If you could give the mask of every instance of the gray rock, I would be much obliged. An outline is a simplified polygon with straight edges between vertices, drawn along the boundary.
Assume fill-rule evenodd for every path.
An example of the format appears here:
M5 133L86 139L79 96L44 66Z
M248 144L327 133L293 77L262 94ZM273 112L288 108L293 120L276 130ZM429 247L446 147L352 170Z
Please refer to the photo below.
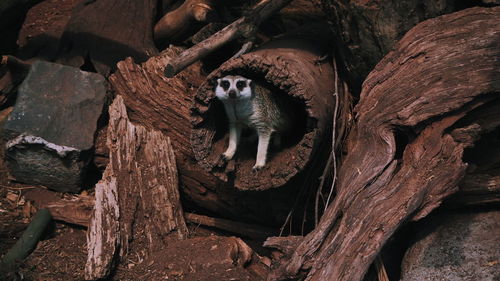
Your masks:
M80 192L85 174L87 165L91 157L98 119L102 113L106 97L106 82L103 76L93 73L85 72L75 68L47 62L35 62L32 66L28 75L19 88L16 104L5 125L3 135L6 145L7 164L11 173L18 181L30 184L38 184L62 192Z
M428 221L418 234L420 240L410 247L403 260L401 281L500 281L500 210L478 213L467 213L439 214Z

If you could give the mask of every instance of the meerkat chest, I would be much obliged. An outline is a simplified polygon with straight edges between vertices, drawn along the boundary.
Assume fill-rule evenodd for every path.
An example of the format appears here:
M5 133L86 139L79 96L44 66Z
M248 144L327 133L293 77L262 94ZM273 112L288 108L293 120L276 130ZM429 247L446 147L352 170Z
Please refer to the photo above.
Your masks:
M252 116L254 112L252 102L251 100L236 100L238 101L224 103L227 115L230 121L243 125L251 127L251 122Z

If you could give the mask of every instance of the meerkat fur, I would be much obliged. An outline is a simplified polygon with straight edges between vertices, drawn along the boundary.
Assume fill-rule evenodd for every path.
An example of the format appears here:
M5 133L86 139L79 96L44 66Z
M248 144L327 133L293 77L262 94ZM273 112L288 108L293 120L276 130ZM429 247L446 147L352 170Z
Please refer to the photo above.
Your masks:
M258 136L258 142L256 162L252 169L254 171L262 170L266 163L269 144L272 136L275 144L280 143L280 135L290 129L290 121L284 104L279 100L268 90L256 84L250 79L236 75L229 75L218 79L215 91L216 97L223 103L229 123L229 144L222 156L225 160L229 160L233 158L236 152L241 136L242 129L248 127L255 130Z

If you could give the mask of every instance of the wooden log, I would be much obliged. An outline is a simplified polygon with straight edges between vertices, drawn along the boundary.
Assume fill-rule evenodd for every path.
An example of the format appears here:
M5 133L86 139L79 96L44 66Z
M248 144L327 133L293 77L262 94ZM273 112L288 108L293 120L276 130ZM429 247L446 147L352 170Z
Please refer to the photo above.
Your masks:
M176 153L182 194L185 201L218 214L220 217L257 222L274 226L282 224L290 210L290 206L295 200L296 194L287 190L271 190L259 193L249 192L241 192L202 169L194 157L190 139L192 125L190 121L191 113L191 108L196 91L205 78L202 74L201 67L199 63L193 65L172 79L165 78L163 74L163 67L169 59L177 56L181 49L173 47L164 51L161 56L153 57L145 63L141 65L134 64L130 58L119 63L117 72L110 77L110 83L117 94L122 95L129 112L129 117L132 121L148 128L162 131L165 135L169 136Z
M251 38L255 33L259 25L272 14L287 5L292 0L265 0L258 3L256 7L247 15L237 20L215 34L185 51L175 58L169 60L165 67L164 73L166 77L173 77L178 73L190 65L197 61L231 41L241 36L248 38Z
M306 39L289 38L267 44L253 52L227 62L208 76L206 81L198 90L192 111L193 119L192 143L195 156L202 167L223 181L232 183L239 190L263 190L285 186L292 181L303 182L298 175L307 176L312 173L323 170L325 156L328 157L331 144L332 120L334 109L334 98L336 94L342 97L349 94L342 88L337 94L335 91L335 74L330 60L320 60L325 53L317 42ZM219 160L228 143L228 123L223 106L217 99L214 92L217 78L229 74L239 74L249 78L283 100L289 101L287 110L294 114L293 132L285 138L282 148L272 151L264 169L258 172L252 172L252 167L255 163L255 147L240 145L235 159L227 164ZM310 178L317 178L321 175L315 175ZM345 119L338 122L345 123Z
M169 42L174 42L179 39L188 37L190 32L193 28L194 23L199 22L208 22L215 19L215 9L213 0L186 0L178 7L166 13L154 26L154 37L155 41L164 45Z
M42 206L51 212L53 219L67 223L78 225L84 227L88 227L94 204L94 198L87 196L79 196L78 198L71 200L64 199ZM185 212L184 215L186 222L211 227L228 232L238 234L244 237L248 237L254 239L260 239L272 236L277 234L276 229L234 221Z
M126 109L121 96L117 96L110 108L110 124L108 130L108 146L110 150L110 161L101 181L96 185L96 197L94 210L87 234L88 259L85 269L85 278L91 280L103 278L107 276L116 262L131 252L149 255L156 250L162 248L166 245L169 234L174 234L179 239L183 239L187 234L187 228L184 221L179 199L176 163L170 140L160 132L150 130L138 125L134 125L129 121Z
M61 38L59 52L56 60L61 63L81 68L84 64L89 69L95 68L101 75L108 76L112 70L116 69L116 63L127 57L131 57L138 62L143 62L149 57L158 53L153 41L153 21L156 15L156 7L157 1L151 0L143 1L102 0L98 1L83 1L76 6Z
M388 238L406 221L420 219L439 206L442 200L456 191L459 183L465 174L466 166L462 159L464 149L471 146L481 135L490 131L489 126L483 127L466 118L467 114L498 100L500 91L500 70L497 64L500 49L497 43L500 30L496 20L500 15L500 7L488 8L474 8L422 22L406 34L393 51L380 62L364 83L360 102L356 109L358 116L357 130L351 135L353 145L341 168L339 186L335 200L328 208L316 229L305 237L290 260L274 273L273 279L281 280L295 276L303 269L307 272L306 280L362 280L365 273Z

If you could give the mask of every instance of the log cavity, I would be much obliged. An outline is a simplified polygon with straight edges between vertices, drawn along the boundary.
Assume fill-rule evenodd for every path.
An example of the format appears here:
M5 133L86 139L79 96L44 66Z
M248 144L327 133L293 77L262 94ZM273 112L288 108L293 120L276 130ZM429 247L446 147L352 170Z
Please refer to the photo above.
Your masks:
M233 184L239 190L263 190L282 186L307 174L307 170L318 168L317 153L321 147L323 157L329 149L323 150L324 145L330 143L333 106L334 75L330 60L319 60L322 55L314 46L303 41L287 39L269 44L253 52L227 62L211 74L197 92L192 110L192 118L193 128L191 138L194 155L201 166L222 180ZM258 172L252 172L252 168L255 163L257 146L257 139L252 140L251 131L244 132L235 157L227 163L220 159L228 144L228 122L222 103L215 97L214 90L217 78L230 74L244 76L269 90L280 99L287 101L287 108L293 118L292 130L289 135L283 135L281 145L277 147L270 144L267 163L264 169Z

